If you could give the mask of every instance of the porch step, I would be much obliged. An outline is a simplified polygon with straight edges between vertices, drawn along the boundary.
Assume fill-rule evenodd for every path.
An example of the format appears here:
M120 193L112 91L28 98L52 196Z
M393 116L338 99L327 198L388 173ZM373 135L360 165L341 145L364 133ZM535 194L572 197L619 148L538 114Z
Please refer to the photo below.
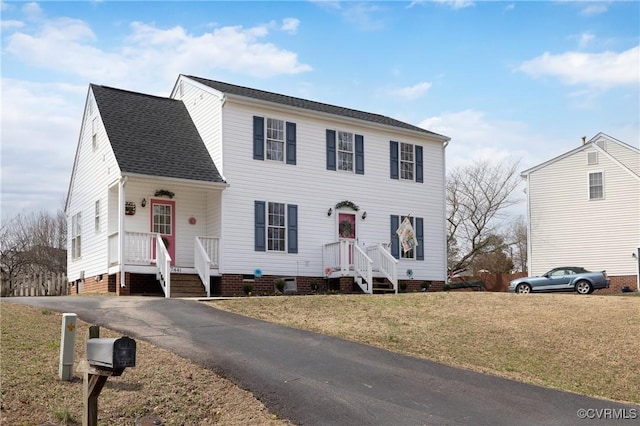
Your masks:
M379 294L394 293L395 291L391 282L389 282L386 278L382 278L374 277L373 282L373 294Z
M188 297L206 297L206 291L197 274L181 274L171 273L171 298Z

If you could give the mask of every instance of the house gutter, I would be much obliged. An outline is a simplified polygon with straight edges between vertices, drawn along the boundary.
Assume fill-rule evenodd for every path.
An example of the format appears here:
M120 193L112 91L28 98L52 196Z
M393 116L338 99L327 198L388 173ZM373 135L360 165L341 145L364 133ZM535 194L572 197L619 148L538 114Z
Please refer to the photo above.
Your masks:
M449 276L448 271L448 252L447 229L448 228L447 221L447 183L446 160L446 149L451 139L447 139L443 144L442 150L443 152L443 201L444 199L443 208L443 217L444 221L443 232L444 245L445 249L444 255L443 282L446 284L448 281Z

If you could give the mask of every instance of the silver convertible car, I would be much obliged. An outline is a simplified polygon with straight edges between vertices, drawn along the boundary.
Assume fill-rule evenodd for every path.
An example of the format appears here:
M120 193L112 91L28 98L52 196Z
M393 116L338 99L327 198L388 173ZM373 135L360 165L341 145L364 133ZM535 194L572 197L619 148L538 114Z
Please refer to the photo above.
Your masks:
M610 282L605 271L597 272L591 272L581 267L559 267L553 269L539 277L529 277L519 278L511 281L508 288L509 292L514 293L548 292L569 291L575 291L580 294L590 294L596 289L610 288Z

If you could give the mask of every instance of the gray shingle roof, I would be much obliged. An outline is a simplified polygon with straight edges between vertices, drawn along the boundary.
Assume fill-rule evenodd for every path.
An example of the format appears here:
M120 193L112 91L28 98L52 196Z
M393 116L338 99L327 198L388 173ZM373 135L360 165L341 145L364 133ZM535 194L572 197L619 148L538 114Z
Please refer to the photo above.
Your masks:
M194 76L184 75L187 77L221 92L275 103L314 111L322 112L343 117L347 117L360 120L419 132L432 135L443 136L438 134L416 126L385 116L332 105L265 91L202 78Z
M122 172L209 182L224 182L210 156L183 102L168 98L159 97L92 84L90 86L93 93L110 142Z

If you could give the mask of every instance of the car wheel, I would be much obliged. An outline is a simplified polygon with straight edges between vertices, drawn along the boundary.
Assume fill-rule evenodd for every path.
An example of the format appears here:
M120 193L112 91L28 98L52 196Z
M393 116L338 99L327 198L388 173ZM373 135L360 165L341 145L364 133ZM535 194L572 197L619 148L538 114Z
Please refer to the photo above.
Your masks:
M592 288L591 284L587 281L582 280L575 284L575 290L580 294L585 294L583 295L589 294L592 292Z
M516 293L527 294L531 292L531 288L530 285L526 284L519 284L516 288Z

